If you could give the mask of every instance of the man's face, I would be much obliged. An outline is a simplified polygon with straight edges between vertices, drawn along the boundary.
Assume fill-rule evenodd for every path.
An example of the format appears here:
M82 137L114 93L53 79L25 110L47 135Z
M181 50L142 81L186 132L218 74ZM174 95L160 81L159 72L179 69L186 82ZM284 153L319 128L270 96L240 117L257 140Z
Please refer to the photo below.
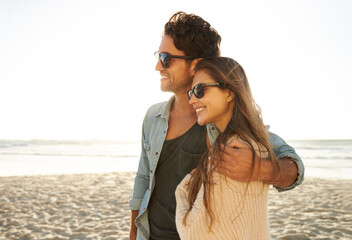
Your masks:
M164 68L158 60L156 65L155 70L160 72L161 77L160 81L162 85L160 87L162 91L168 92L172 92L176 94L181 93L186 93L191 88L192 80L192 71L190 70L190 66L185 59L181 59L171 58L170 63L168 68ZM173 42L173 38L165 34L162 38L159 48L159 53L168 53L172 55L178 55L185 56L184 52L176 48Z

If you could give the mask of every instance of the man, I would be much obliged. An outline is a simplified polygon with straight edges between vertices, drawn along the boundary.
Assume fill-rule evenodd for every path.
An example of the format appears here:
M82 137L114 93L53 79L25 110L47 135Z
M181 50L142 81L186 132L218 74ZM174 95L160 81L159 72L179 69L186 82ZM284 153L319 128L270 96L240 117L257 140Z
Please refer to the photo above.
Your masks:
M220 56L219 46L222 38L208 23L198 16L179 12L172 16L164 28L164 33L157 54L159 60L155 69L160 72L161 90L175 93L169 101L153 105L147 112L143 123L142 140L142 150L138 169L135 180L132 200L130 201L131 219L130 239L150 239L154 240L165 239L179 239L175 223L175 214L176 202L174 194L176 187L186 174L196 167L198 161L207 148L207 138L212 144L219 133L214 125L201 126L197 125L197 117L195 111L188 101L187 91L191 88L195 65L200 58ZM280 176L275 178L272 173L276 171L270 163L264 160L260 167L256 164L250 181L261 181L273 184L280 191L291 189L302 182L304 170L302 162L294 150L276 135L270 133L270 139L275 154L280 164ZM251 175L251 153L247 146L235 141L223 147L223 162L216 170L238 181L247 181Z

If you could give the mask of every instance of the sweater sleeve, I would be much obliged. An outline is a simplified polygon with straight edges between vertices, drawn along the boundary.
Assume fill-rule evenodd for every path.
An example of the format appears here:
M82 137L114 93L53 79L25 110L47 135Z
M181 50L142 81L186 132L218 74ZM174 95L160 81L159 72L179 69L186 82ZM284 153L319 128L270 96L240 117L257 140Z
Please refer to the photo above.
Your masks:
M188 193L189 193L188 189L186 185L187 185L190 179L191 175L189 174L188 173L185 177L177 187L176 190L175 194L176 198L176 223L182 225L183 220L190 207L188 200Z
M202 185L198 193L195 201L192 207L189 204L188 200L188 196L189 192L187 184L188 184L191 177L189 173L181 182L178 186L175 193L176 197L176 223L177 229L181 239L192 239L197 236L198 236L200 232L207 231L206 215L206 211L203 202L204 190L204 186ZM190 212L189 212L186 220L186 224L183 223L184 218L190 208L191 208Z

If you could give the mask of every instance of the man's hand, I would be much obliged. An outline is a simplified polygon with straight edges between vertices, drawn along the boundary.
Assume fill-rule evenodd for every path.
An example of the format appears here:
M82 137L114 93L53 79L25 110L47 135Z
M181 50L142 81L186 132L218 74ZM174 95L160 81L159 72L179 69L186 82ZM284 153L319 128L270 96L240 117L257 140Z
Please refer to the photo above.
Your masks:
M137 228L135 224L135 220L139 213L139 211L137 210L132 210L131 213L130 231L130 240L136 240L137 234Z
M254 181L260 181L262 180L259 175L259 171L258 167L259 163L259 159L257 155L255 158L255 163L253 173L251 178L252 160L252 152L248 145L237 140L232 140L232 142L221 146L221 150L223 151L222 160L217 163L217 170L218 172L227 176L235 180L243 182Z
M252 181L260 181L280 187L287 187L293 184L297 178L298 170L297 166L291 158L283 158L278 160L279 166L279 176L274 176L274 167L272 161L265 159L260 159L257 155L255 156L253 173L251 178L252 158L252 153L248 145L235 139L227 145L221 145L223 151L222 158L223 161L220 161L217 166L217 171L235 180L243 182Z

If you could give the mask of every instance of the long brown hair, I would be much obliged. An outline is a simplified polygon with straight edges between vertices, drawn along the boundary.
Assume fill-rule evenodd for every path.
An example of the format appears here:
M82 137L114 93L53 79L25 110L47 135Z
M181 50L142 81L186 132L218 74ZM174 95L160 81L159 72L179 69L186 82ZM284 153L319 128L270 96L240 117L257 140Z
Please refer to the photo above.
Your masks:
M221 156L222 152L220 146L227 143L233 136L237 136L242 140L248 144L252 152L252 164L250 176L248 178L247 189L253 174L255 158L255 154L258 154L255 149L259 146L259 160L264 156L261 152L266 154L265 158L270 159L273 163L275 176L279 177L280 172L277 160L270 145L267 131L262 119L260 107L256 103L253 98L247 77L244 70L241 65L231 58L220 57L202 59L196 66L195 72L203 70L217 82L221 83L223 87L228 89L234 93L235 97L235 102L231 118L226 128L217 138L214 144L200 160L197 167L190 180L189 185L189 191L188 202L192 207L202 185L204 185L204 197L203 201L208 215L210 218L209 230L211 230L211 226L214 220L214 216L210 204L210 197L212 182L212 175L218 162L222 161ZM184 219L184 225L186 222L187 216L191 209L190 208ZM216 166L214 168L208 166Z

